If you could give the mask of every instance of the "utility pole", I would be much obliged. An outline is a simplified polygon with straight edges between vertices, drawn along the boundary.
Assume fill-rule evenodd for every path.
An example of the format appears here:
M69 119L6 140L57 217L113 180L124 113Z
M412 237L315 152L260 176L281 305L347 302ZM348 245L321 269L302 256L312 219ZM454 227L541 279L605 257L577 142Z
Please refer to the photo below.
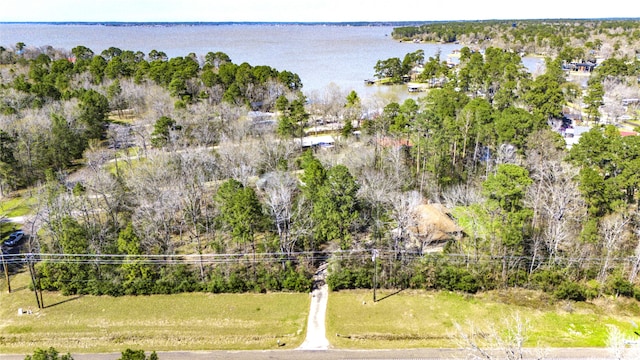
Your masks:
M5 276L7 284L8 293L11 293L10 277L9 276L8 267L4 254L3 250L0 247L0 253L2 264L4 271Z
M33 263L33 256L30 252L27 256L27 263L32 282L32 285L34 289L34 292L36 299L39 310L43 308L41 304L40 298L38 294L38 288L34 272Z
M40 283L40 278L36 270L35 271L35 266L32 262L32 265L36 282L39 295L40 304L42 309L46 308L45 307L43 299L41 281Z
M377 277L377 260L378 254L379 254L377 249L373 249L372 253L372 260L374 263L373 283L373 300L374 304L377 300L376 299Z

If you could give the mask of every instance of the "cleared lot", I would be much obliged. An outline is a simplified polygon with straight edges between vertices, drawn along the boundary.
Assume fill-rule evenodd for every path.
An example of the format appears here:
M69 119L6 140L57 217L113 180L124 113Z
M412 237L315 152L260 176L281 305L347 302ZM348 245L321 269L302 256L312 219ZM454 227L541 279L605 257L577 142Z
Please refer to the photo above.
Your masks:
M34 293L28 288L29 280L28 272L12 277L12 293L7 295L6 286L3 280L0 299L0 353L26 353L40 347L52 346L62 352L102 352L121 351L127 348L142 348L152 350L256 349L278 349L278 339L288 348L294 348L303 342L309 304L309 294L292 293L260 294L207 294L203 293L130 297L63 296L59 294L44 292L44 309L38 310ZM23 309L23 315L18 315L18 309Z
M7 294L4 282L0 301L0 353L26 354L38 347L56 347L59 351L72 353L119 352L127 348L162 351L225 350L284 350L297 348L304 340L310 301L309 294L191 294L127 297L63 296L56 293L44 293L45 309L37 310L34 294L28 287L28 272L12 277L13 293ZM461 331L489 335L494 331L504 335L517 314L526 325L527 347L596 347L602 350L607 346L610 330L617 327L623 335L631 337L640 316L640 308L634 299L602 299L595 303L556 302L542 294L533 292L496 292L473 296L443 292L405 291L397 293L379 289L377 302L373 303L371 291L333 292L329 294L326 327L331 349L366 349L459 348ZM33 313L18 316L18 307ZM454 325L461 324L461 330Z

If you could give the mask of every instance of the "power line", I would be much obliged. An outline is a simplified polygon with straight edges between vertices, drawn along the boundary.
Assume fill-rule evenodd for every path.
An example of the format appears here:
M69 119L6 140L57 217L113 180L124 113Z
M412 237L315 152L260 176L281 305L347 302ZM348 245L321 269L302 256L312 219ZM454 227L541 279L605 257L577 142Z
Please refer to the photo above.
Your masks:
M136 264L155 265L200 265L231 264L243 262L259 262L266 263L308 260L320 261L337 260L354 260L371 261L371 250L340 250L329 252L293 252L289 253L279 252L256 253L190 254L141 254L137 255L115 254L76 254L42 253L3 254L7 264L24 264L29 261L53 263L108 265ZM460 264L491 263L501 263L505 261L512 263L522 262L527 263L533 261L533 257L529 256L476 255L454 254L441 254L433 255L414 252L401 252L378 250L377 256L381 261L398 260L423 260L429 262L452 262ZM603 259L595 257L581 258L572 258L544 257L536 256L535 262L541 264L547 263L572 264L602 263ZM611 262L628 263L636 261L636 257L624 257L620 258L610 258Z

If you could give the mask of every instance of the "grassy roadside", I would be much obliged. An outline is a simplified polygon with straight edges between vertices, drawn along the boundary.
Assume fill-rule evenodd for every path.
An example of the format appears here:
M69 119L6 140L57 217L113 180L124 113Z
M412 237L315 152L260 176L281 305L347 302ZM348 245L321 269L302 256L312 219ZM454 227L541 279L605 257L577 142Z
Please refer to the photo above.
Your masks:
M12 193L10 197L5 198L0 201L0 215L8 218L22 216L29 214L32 210L31 208L35 201L35 199L29 190L23 190Z
M4 280L0 281L0 353L31 353L35 348L52 346L63 352L120 352L127 348L142 348L148 350L225 350L292 349L303 343L310 299L308 294L182 294L166 296L112 297L66 297L56 293L44 293L45 309L36 310L34 293L28 289L29 274L22 273L12 277L12 293L7 295ZM396 293L379 289L377 302L372 302L372 291L354 291L330 292L327 313L327 337L334 349L424 348L457 348L461 347L459 324L464 332L471 331L471 323L477 334L488 334L493 331L503 336L517 314L526 325L527 347L606 347L611 327L617 328L628 338L633 338L634 322L640 323L640 306L637 301L628 299L603 299L587 303L559 302L539 292L516 290L469 295L446 292L406 291ZM17 308L32 309L34 314L18 316ZM278 348L277 340L287 345Z
M3 197L0 201L0 217L4 221L0 221L0 242L5 239L13 232L20 229L21 225L7 220L6 218L11 218L24 216L30 214L32 211L32 205L36 202L30 191L26 190L13 192L10 196Z
M278 340L287 345L279 348L289 349L297 347L304 339L308 310L310 302L308 294L277 293L273 294L206 294L202 293L130 297L63 296L55 293L44 293L45 309L37 310L34 293L28 289L29 275L24 273L12 277L12 294L7 294L4 280L0 296L0 353L28 353L39 347L44 348L52 346L62 352L119 352L129 348L140 348L151 350L276 349ZM18 316L18 308L31 309L33 314Z
M504 335L508 326L512 329L516 316L526 325L527 347L606 347L611 327L616 327L628 338L635 340L633 321L640 317L640 308L637 301L629 299L601 299L594 303L558 302L541 293L522 290L511 290L507 292L490 292L473 296L446 292L407 291L396 293L378 291L378 302L372 302L372 291L357 291L337 292L330 295L327 313L327 336L331 344L340 348L418 348L427 347L460 348L460 331L469 334L472 328L478 333ZM456 328L457 323L462 330Z

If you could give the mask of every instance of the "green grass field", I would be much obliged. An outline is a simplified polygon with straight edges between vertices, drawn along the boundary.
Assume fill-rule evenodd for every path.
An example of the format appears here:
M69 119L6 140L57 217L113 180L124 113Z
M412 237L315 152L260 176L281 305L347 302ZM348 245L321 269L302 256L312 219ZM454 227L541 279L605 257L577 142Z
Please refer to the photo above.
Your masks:
M8 197L0 201L0 215L8 217L12 217L23 216L28 214L32 211L31 207L35 201L35 198L32 197L30 192L25 190L26 191L20 191L13 193L13 197Z
M614 325L626 336L635 340L633 320L638 320L640 310L637 301L628 299L602 299L594 303L557 302L548 296L537 292L518 290L501 292L490 292L473 296L447 292L405 291L397 293L378 291L378 302L372 302L372 292L359 291L337 292L330 295L327 313L327 336L332 344L340 348L420 348L424 347L459 348L461 331L466 332L473 328L476 332L504 334L506 328L512 328L517 317L526 325L527 347L606 347L610 329Z
M46 308L38 311L34 293L28 289L28 274L20 274L12 278L12 294L7 294L5 280L1 281L0 311L0 353L28 353L37 348L46 348L52 346L62 352L119 352L129 348L140 348L154 350L263 349L278 349L278 340L286 344L283 348L294 348L303 342L310 300L308 294L277 293L273 294L206 294L202 293L129 297L63 296L59 294L45 292L43 297ZM18 308L32 309L32 314L18 315Z
M202 293L129 297L62 296L56 293L44 293L45 309L37 310L35 295L28 287L29 274L21 273L12 277L12 294L7 293L4 279L0 280L0 353L31 353L34 349L52 346L62 352L120 352L129 347L160 351L167 350L294 349L304 340L310 298L308 294L206 294ZM604 299L587 303L559 302L539 292L516 290L469 295L446 292L404 291L396 293L386 290L378 290L378 302L373 303L371 290L330 292L327 314L327 336L333 348L344 349L420 348L460 348L460 331L471 331L472 325L477 333L485 334L493 331L502 335L517 315L526 325L527 347L606 347L610 329L614 326L631 339L635 329L633 322L640 322L640 307L637 301L628 299ZM31 309L33 314L18 315L18 308ZM287 345L278 348L277 340Z

